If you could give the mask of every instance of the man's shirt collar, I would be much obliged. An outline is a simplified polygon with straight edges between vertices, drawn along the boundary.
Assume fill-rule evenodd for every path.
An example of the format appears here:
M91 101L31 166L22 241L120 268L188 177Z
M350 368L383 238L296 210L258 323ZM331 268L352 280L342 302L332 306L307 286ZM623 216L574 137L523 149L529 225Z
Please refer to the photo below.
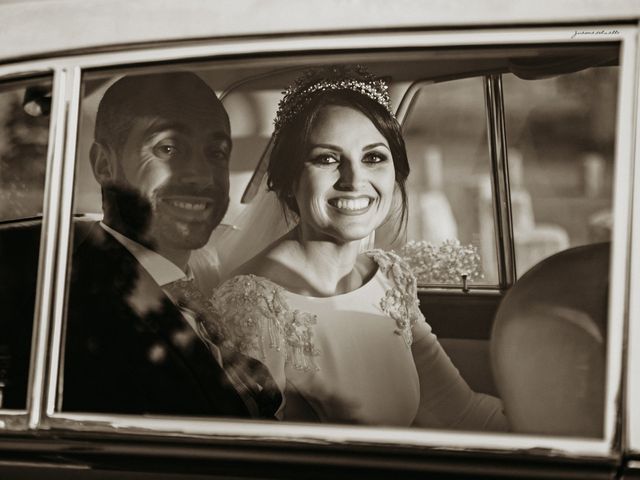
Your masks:
M149 274L157 284L161 287L181 279L188 279L192 278L192 274L189 268L186 273L172 262L158 253L134 241L100 221L100 226L111 235L130 252Z

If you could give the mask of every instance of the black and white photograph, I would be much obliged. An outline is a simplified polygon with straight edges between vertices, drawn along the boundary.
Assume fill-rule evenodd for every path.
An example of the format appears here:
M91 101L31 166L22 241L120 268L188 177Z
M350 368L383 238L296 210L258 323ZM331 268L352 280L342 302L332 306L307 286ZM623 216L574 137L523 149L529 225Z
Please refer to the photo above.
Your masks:
M417 478L640 479L640 245L640 0L503 1L377 0L0 0L0 479L233 479Z

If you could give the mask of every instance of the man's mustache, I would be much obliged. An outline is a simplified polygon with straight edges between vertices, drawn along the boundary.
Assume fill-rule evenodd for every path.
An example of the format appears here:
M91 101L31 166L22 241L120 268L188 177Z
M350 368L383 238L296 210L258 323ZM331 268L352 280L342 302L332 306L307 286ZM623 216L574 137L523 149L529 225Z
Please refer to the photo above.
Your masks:
M202 186L168 185L158 189L154 193L155 198L170 197L200 197L215 200L225 199L228 195L228 190L224 188L217 188L212 185Z

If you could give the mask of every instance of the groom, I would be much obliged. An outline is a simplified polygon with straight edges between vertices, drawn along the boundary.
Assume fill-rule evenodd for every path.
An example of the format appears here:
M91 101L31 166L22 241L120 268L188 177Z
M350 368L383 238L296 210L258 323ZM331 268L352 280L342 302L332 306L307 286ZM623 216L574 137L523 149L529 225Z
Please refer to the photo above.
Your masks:
M229 200L229 159L231 148L230 127L227 113L211 88L193 72L175 72L124 77L109 87L99 105L90 160L94 175L102 190L104 219L86 229L76 225L68 304L64 366L62 382L63 410L108 413L201 415L272 418L281 400L265 367L257 361L225 355L215 331L204 334L202 325L206 318L206 295L196 291L188 263L192 251L203 246L226 212Z

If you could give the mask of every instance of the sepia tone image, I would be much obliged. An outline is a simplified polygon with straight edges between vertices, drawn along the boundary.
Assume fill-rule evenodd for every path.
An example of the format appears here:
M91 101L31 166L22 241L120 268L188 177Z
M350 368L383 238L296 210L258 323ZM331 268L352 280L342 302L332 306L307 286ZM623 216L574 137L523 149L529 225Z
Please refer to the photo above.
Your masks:
M151 472L176 479L195 461L194 478L292 478L327 463L313 478L340 473L346 477L435 472L443 478L544 478L634 478L639 435L632 400L640 397L636 345L640 308L632 293L637 285L635 183L637 98L636 29L624 4L618 8L625 21L615 22L594 7L592 20L573 19L570 9L558 20L524 22L526 8L504 24L480 9L454 28L445 9L421 27L406 14L420 2L406 0L388 28L378 22L379 1L365 17L354 15L367 3L334 1L332 12L317 6L318 21L292 6L291 19L256 28L252 22L221 26L219 35L195 34L208 27L196 22L191 36L181 25L167 39L141 30L126 44L94 38L75 47L62 38L54 50L23 51L0 64L0 434L7 431L8 473L29 474L15 466L58 450L65 463L79 462L100 478L116 478L106 471ZM29 0L30 7L72 4L69 0ZM288 2L278 0L255 8L266 14ZM156 466L147 465L155 447L165 454ZM352 13L337 26L327 27L341 10ZM57 460L49 467L39 478L56 478ZM241 4L229 8L229 18L243 18ZM6 15L21 16L16 2L9 1ZM21 452L37 436L33 458ZM192 13L214 12L192 0ZM179 19L189 15L175 5L168 10ZM100 461L75 455L80 447Z

